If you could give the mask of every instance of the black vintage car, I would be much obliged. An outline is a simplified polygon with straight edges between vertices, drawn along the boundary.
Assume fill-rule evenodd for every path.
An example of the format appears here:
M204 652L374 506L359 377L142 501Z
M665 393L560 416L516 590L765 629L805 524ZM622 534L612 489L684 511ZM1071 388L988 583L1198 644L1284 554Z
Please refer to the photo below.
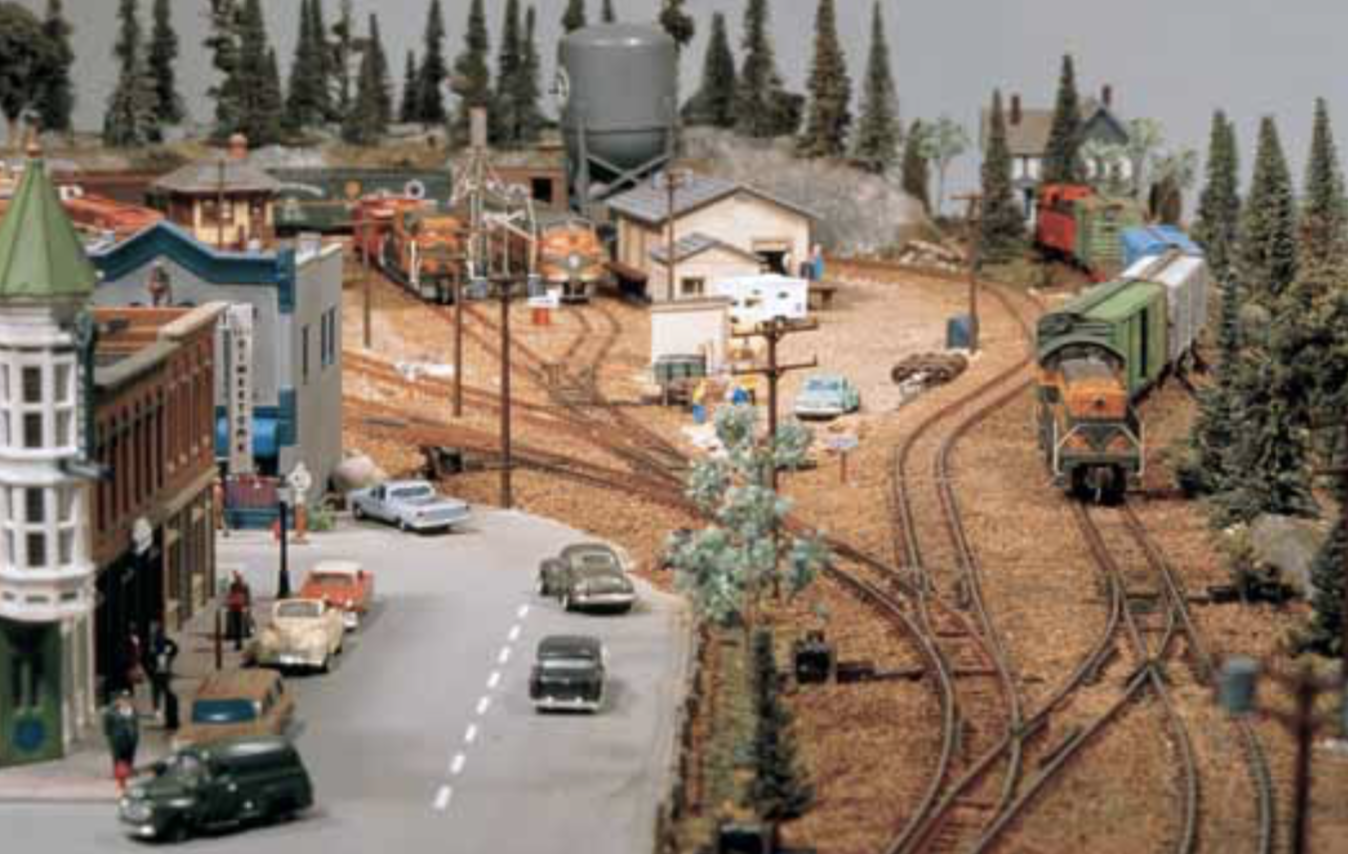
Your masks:
M314 804L311 780L294 746L283 737L248 737L185 748L151 767L153 776L135 780L119 804L119 815L131 835L141 838L181 841L198 831L260 820L286 820Z
M604 701L606 676L606 653L600 640L589 636L556 635L543 638L537 647L536 658L530 678L530 697L536 709L543 711L562 710L599 711Z
M611 610L621 612L629 611L636 602L635 586L627 575L622 559L612 547L601 543L584 543L565 547L558 557L545 559L539 567L537 588L540 595L558 597L564 610Z

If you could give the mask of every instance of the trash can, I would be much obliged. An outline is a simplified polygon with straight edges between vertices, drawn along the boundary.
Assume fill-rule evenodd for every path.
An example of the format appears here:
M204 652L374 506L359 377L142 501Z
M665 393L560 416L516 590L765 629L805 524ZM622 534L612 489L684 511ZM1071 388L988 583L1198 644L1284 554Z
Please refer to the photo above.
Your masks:
M694 403L691 408L694 423L700 425L705 423L707 419L706 408L704 404L700 403Z
M966 314L960 314L948 319L947 324L946 349L970 349L972 341L972 322L970 316Z

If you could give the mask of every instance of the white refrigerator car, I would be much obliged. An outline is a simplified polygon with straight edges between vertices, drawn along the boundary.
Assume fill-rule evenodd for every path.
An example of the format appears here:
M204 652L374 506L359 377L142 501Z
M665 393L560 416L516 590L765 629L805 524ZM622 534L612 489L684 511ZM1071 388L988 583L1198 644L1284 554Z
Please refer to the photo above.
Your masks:
M777 318L792 320L805 320L808 313L808 280L773 274L735 277L716 280L711 285L711 295L727 297L731 300L730 314L732 324L738 329L750 328Z

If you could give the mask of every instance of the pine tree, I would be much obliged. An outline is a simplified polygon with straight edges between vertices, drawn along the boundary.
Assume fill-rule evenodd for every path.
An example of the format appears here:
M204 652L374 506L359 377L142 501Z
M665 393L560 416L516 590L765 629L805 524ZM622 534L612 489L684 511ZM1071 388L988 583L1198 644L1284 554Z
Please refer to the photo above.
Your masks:
M1307 647L1322 655L1339 659L1343 657L1345 572L1348 565L1348 522L1341 516L1311 565L1311 581L1314 592L1312 597L1313 613ZM1342 478L1338 487L1338 499L1340 503L1348 502L1348 478Z
M227 138L239 128L243 113L240 47L239 43L240 11L237 0L211 0L211 33L203 44L213 55L212 63L217 73L217 81L207 92L215 102L215 121L214 134L218 140Z
M537 142L545 122L539 103L541 92L540 76L541 72L541 61L536 42L537 15L535 7L531 5L526 12L524 36L521 45L522 66L510 99L517 114L519 125L519 141L523 144Z
M467 23L464 48L455 61L454 69L456 93L459 99L455 114L451 137L462 146L470 141L471 109L478 107L492 108L491 76L488 64L490 43L482 0L472 0Z
M104 144L113 147L129 147L143 145L152 141L157 135L156 95L143 50L137 0L119 0L119 38L113 50L119 65L118 80L109 101L104 120L103 136Z
M441 125L446 121L443 87L448 74L443 53L443 44L445 32L441 7L439 0L431 0L424 37L423 61L420 68L420 108L418 118L424 126Z
M490 115L493 142L497 144L516 145L520 142L520 111L515 101L515 93L518 87L517 77L525 70L521 41L519 0L507 0L503 23L501 44L498 53L496 87L497 94L497 109Z
M1239 234L1240 204L1238 181L1238 156L1234 126L1219 109L1213 115L1206 169L1207 179L1199 200L1198 219L1193 230L1195 238L1204 249L1208 263L1217 281L1225 282L1229 280Z
M854 152L855 160L871 172L884 173L897 161L901 131L899 121L896 91L891 70L889 52L881 6L878 0L873 7L871 43Z
M585 0L569 0L563 16L562 23L564 32L569 33L587 26L587 17L585 5Z
M374 78L374 85L379 118L379 134L385 133L394 116L394 106L389 64L383 44L377 15L372 13L369 17L367 39L365 49L373 54Z
M345 123L354 108L354 97L352 75L353 61L360 55L357 33L357 28L352 0L341 0L338 17L331 29L333 37L329 47L330 64L328 78L333 83L333 120Z
M674 39L677 51L681 54L684 48L692 41L696 34L696 26L695 21L683 8L684 0L662 0L662 7L659 17L659 22L662 28Z
M613 0L603 0L602 13L602 22L608 24L616 23L617 19L613 4Z
M756 777L753 787L755 805L764 817L774 820L784 820L800 816L809 808L814 796L813 789L804 779L792 730L792 715L780 698L780 677L776 663L771 631L762 630L755 633L752 648L754 667L754 694L757 717L754 750Z
M399 113L399 122L406 124L415 122L419 113L419 72L414 51L408 49L406 59L406 67L402 92L402 98Z
M327 81L317 77L318 70L316 66L318 61L315 51L312 8L309 0L301 0L299 26L294 58L292 62L285 123L290 130L297 131L321 122L324 118L315 90L326 87Z
M334 47L329 40L322 0L309 0L309 23L313 73L315 79L312 94L319 107L321 121L328 123L339 122L342 118L332 86L337 74L337 65Z
M239 55L240 105L239 131L247 137L251 146L258 147L274 144L280 141L282 110L274 103L279 85L272 85L269 58L270 49L260 0L245 0L239 22Z
M183 102L177 90L175 64L179 51L179 40L171 21L170 0L155 0L153 11L153 26L148 58L149 71L154 80L159 124L174 125L179 123L186 117Z
M1301 236L1299 265L1302 270L1344 270L1348 265L1345 229L1348 225L1345 208L1344 183L1325 100L1320 98L1316 100L1312 142L1308 161L1300 225Z
M851 86L842 49L838 39L834 0L819 0L815 25L815 49L808 86L810 97L805 133L797 142L797 152L808 157L839 157L845 154L848 130L852 119L850 111Z
M1063 57L1061 74L1053 118L1042 166L1042 182L1047 184L1060 183L1081 183L1084 179L1079 154L1081 127L1080 105L1076 86L1073 58L1068 54Z
M1021 208L1016 199L1012 179L1012 159L1008 145L1001 93L997 89L993 97L988 137L981 173L982 213L979 224L979 258L994 262L1009 261L1022 250L1025 237L1025 223Z
M378 32L375 16L370 15L370 36L361 52L361 61L355 100L342 129L343 138L348 144L366 146L376 144L385 130L382 111L387 94L386 84L380 78L378 51L373 48Z
M737 128L742 134L755 138L770 138L794 133L800 122L800 108L798 98L786 92L776 66L769 25L769 12L767 0L749 0L745 11L743 45L745 56L737 84Z
M276 50L268 46L262 80L262 88L259 103L260 108L268 118L262 123L273 142L279 142L283 134L285 97ZM264 134L264 139L269 138Z
M732 128L735 124L736 71L734 57L728 38L725 16L719 12L713 15L711 33L704 62L701 89L684 105L683 114L688 123L696 125L702 124L720 128Z
M1262 120L1252 183L1244 209L1241 232L1239 267L1242 284L1250 298L1261 303L1270 311L1297 274L1296 211L1290 174L1281 147L1275 123L1271 116Z
M924 139L927 130L920 120L915 120L908 131L901 170L901 184L903 191L921 204L925 213L930 214L931 208L929 191L930 179L929 163L926 154L927 146Z
M36 106L43 130L66 132L71 131L71 116L74 107L75 97L71 76L74 54L69 40L74 29L64 17L61 0L48 0L46 16L42 24L42 31L46 38L51 61L48 69L42 76L36 98Z

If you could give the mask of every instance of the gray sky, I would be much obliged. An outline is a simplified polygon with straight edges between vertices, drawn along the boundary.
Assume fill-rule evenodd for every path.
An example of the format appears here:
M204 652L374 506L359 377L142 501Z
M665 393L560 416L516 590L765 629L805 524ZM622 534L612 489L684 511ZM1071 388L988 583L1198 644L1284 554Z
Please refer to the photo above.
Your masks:
M1095 92L1105 81L1114 84L1117 109L1127 118L1146 114L1162 121L1170 141L1204 150L1211 109L1221 105L1239 124L1244 165L1248 168L1259 115L1275 113L1298 179L1309 140L1313 97L1327 97L1341 137L1348 136L1348 75L1343 74L1339 43L1348 28L1348 6L1338 0L1132 0L1122 3L1099 0L883 0L904 121L947 113L976 133L977 111L994 86L1023 93L1028 107L1051 104L1062 52L1076 54L1080 88ZM64 0L76 28L77 125L97 128L112 81L110 66L117 0ZM813 0L774 0L770 3L779 65L790 86L800 88L808 70L816 4ZM210 115L202 96L211 79L208 57L199 45L206 29L207 0L173 0L175 22L184 46L178 71L194 117ZM429 0L353 0L358 13L377 12L396 81L400 84L408 47L418 49ZM712 11L726 11L737 53L745 0L688 0L686 6L698 20L699 36L684 59L685 95L697 84ZM872 0L836 0L855 92L863 72ZM285 67L291 58L299 0L263 0L273 41ZM550 61L565 0L535 0L541 23L541 54ZM460 49L469 0L442 0L448 32L445 52L451 59ZM652 20L660 0L613 0L621 20ZM494 50L505 1L486 0ZM957 167L957 184L975 177L972 156ZM340 0L323 0L328 21L334 17ZM597 18L602 0L587 0L592 20ZM147 30L151 0L141 0ZM40 10L47 0L18 0Z

